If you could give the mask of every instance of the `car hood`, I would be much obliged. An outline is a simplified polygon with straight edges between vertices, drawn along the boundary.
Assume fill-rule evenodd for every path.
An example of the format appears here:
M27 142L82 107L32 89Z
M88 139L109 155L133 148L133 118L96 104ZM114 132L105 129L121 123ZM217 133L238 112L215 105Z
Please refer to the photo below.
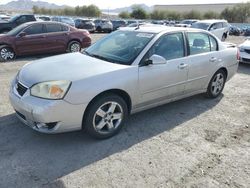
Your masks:
M57 80L64 80L75 81L80 80L101 74L103 74L121 69L129 68L129 66L110 63L105 61L101 60L79 53L72 53L68 54L60 55L56 56L47 58L35 61L32 63L27 64L20 70L18 78L20 82L29 87L37 83L48 81Z
M250 49L250 39L247 40L238 46L241 47L245 48Z

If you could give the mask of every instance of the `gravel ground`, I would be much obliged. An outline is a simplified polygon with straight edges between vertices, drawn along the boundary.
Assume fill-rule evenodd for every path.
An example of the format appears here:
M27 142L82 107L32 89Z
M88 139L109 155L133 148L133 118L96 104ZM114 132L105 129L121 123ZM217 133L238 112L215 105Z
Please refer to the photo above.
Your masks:
M74 187L154 187L224 187L250 187L250 80L250 65L240 65L238 72L226 85L222 96L214 100L206 99L203 95L199 95L139 113L130 117L121 133L111 139L100 141L94 140L81 132L77 132L54 135L40 134L21 124L15 116L8 100L9 83L22 65L38 57L18 58L15 62L0 64L0 82L1 86L0 95L0 188L15 187L33 188L38 187L59 187L63 188ZM238 44L244 41L244 37L231 37L227 40ZM104 35L93 35L94 40Z

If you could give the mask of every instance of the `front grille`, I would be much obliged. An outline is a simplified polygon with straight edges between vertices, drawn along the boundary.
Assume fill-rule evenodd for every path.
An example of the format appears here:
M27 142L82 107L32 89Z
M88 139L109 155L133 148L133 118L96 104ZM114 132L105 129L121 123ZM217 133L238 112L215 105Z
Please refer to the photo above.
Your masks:
M250 62L250 59L242 58L242 61L245 62Z
M250 49L245 49L245 52L249 54L250 54Z
M23 119L26 120L26 117L21 113L17 111L16 110L16 114Z
M18 81L16 88L17 91L20 96L23 96L27 90L28 88L24 86L19 82Z

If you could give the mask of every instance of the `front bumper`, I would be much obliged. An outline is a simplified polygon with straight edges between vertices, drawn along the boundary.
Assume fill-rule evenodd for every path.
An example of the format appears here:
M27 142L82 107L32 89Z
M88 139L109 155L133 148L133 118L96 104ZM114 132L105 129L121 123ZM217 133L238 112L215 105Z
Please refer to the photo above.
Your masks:
M10 90L9 95L10 101L13 107L16 112L17 117L24 123L33 129L40 132L45 133L52 133L50 134L56 133L73 131L82 129L82 121L83 115L87 105L82 104L74 105L64 100L51 100L43 99L31 96L29 88L21 97L16 90L15 82L13 82Z

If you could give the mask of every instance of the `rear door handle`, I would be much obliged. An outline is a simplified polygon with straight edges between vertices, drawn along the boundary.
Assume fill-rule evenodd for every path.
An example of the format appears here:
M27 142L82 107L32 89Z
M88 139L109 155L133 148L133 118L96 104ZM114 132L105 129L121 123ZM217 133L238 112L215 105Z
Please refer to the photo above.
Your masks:
M188 65L189 64L181 63L178 67L179 69L183 69L187 67Z
M217 60L217 58L215 57L211 57L209 61L212 62L216 62Z

